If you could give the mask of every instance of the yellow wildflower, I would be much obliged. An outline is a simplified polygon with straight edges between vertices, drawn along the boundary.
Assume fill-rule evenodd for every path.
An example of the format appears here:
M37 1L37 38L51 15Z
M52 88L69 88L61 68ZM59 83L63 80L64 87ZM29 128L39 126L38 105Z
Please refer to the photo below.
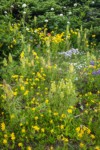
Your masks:
M23 82L26 84L24 85L28 85L28 81Z
M0 84L0 87L4 86L2 85L4 84Z
M20 55L20 58L24 58L24 51L22 51Z
M22 126L24 124L21 123L18 125Z
M91 132L91 130L87 128L87 133L90 134Z
M43 128L41 128L41 132L43 132L44 134L45 130L44 128Z
M63 137L62 139L64 142L68 142L68 138Z
M4 112L1 112L2 115L4 115Z
M37 116L33 119L38 120L38 116Z
M64 125L61 125L60 128L63 129L64 129Z
M62 118L66 118L66 114L62 114L61 117Z
M35 78L35 81L39 81L39 78Z
M26 132L25 128L22 128L21 132L24 133Z
M39 131L41 129L37 126L32 126L35 131Z
M44 117L44 115L42 114L39 116Z
M48 112L51 113L51 110L49 108Z
M12 141L15 140L15 134L13 133L11 133L11 139Z
M37 77L40 78L42 77L40 73L38 71L37 73Z
M96 145L95 150L100 150L100 147L98 145L97 147Z
M95 136L92 134L89 136L93 139L95 139Z
M50 124L54 123L53 122L53 120L50 120Z
M25 88L26 87L22 86L19 88L23 91Z
M11 119L15 118L15 115L13 114L12 113L10 117Z
M22 143L18 143L18 146L21 147L24 145Z
M55 111L54 116L58 116L58 112L56 112Z
M74 72L74 65L72 64L70 64L69 68L69 72L72 73Z
M27 150L31 150L33 149L29 146L28 145Z
M4 138L7 138L8 137L7 134L4 134Z
M17 94L17 92L13 92L13 95L16 96Z
M28 95L29 91L27 89L24 93L24 95Z
M16 39L13 39L13 44L16 44Z
M88 114L88 111L87 110L83 111L87 114Z
M79 146L82 148L84 147L84 144L81 142Z
M95 36L97 35L92 35L93 38L97 37Z
M13 48L13 45L11 43L10 47Z
M68 109L67 112L71 114L72 113L72 109Z
M33 106L32 110L35 111L35 108Z
M1 130L4 131L5 131L5 123L3 123L5 122L1 123Z
M34 51L32 52L34 56L37 56L37 53Z
M50 132L53 133L54 131L54 129L51 129Z
M77 134L79 135L77 136L81 138L83 135L82 131L81 133Z
M51 145L50 150L54 150L53 145L52 147Z
M45 100L45 103L48 104L49 102L49 100Z
M5 139L3 139L3 144L7 144L7 140Z

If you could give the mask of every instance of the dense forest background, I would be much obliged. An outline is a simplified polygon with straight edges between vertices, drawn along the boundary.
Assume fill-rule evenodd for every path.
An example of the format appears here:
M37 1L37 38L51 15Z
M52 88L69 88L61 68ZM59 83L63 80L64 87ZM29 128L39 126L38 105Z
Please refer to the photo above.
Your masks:
M64 1L58 0L33 0L23 0L25 1L19 0L12 0L8 1L4 0L1 0L0 3L0 20L4 19L5 18L5 22L7 17L8 19L7 21L11 21L9 20L12 19L12 21L20 21L22 18L24 14L25 16L26 23L31 26L35 26L36 25L40 27L41 25L42 27L46 19L48 19L48 26L51 31L54 27L56 28L60 28L60 30L66 29L65 28L68 23L72 24L71 25L71 27L79 27L80 25L90 28L91 26L98 27L100 23L100 4L99 0L91 1L93 0L62 0ZM22 6L24 2L27 6L26 7L22 7ZM36 22L34 24L34 21L38 21Z

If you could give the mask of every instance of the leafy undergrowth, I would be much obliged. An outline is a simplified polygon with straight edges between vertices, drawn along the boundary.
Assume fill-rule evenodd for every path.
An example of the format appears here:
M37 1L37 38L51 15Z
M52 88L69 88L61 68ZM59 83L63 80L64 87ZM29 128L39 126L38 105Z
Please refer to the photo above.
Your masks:
M67 29L65 33L57 34L51 33L47 34L45 30L38 29L33 31L29 30L27 31L34 37L33 41L29 41L21 35L20 48L21 51L17 60L13 59L12 55L9 54L8 58L3 60L1 68L0 95L1 93L0 100L0 124L1 128L0 137L0 149L7 150L17 149L18 150L41 150L54 150L52 149L59 150L73 150L77 149L90 150L100 150L100 83L99 85L100 77L100 60L98 56L96 56L94 50L96 50L95 45L91 45L86 38L87 34L79 30L75 31ZM70 49L74 43L78 49ZM96 35L92 35L93 39ZM18 45L14 44L14 48ZM66 48L67 53L64 52ZM18 40L16 37L16 43ZM12 30L16 31L14 28ZM81 41L83 44L82 46Z

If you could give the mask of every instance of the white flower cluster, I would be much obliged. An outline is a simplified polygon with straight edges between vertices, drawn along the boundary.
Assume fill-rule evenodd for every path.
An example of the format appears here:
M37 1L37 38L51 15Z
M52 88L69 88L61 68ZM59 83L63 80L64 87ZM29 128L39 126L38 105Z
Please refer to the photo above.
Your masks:
M77 7L77 3L74 3L74 7Z
M23 10L23 14L26 14L25 10L24 12Z
M76 63L69 63L69 66L71 64L77 69L81 69L88 66L86 62L81 62L83 63L78 62Z
M4 14L7 14L7 11L4 11Z
M11 8L14 8L13 4L12 6L11 4Z
M24 8L28 6L24 3L22 6L22 8Z
M52 6L51 11L54 11L54 8Z
M61 16L63 16L63 14L58 15Z
M68 22L67 20L67 24L70 24L69 20Z
M75 49L73 48L65 52L61 52L58 54L63 55L66 57L71 57L72 55L79 54L79 53L78 49Z
M65 5L63 8L66 9Z
M70 10L68 14L71 15L72 13Z
M46 19L43 21L47 23L48 21L48 19Z
M93 1L90 3L94 4L96 2Z

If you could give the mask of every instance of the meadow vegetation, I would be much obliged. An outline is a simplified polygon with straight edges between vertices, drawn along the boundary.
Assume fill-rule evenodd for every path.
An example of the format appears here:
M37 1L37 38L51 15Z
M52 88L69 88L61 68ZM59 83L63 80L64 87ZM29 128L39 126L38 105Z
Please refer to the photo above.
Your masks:
M99 9L97 12L91 26L86 24L85 20L87 17L85 10L82 14L83 5L86 9L90 11L90 5L94 11L93 5L98 8L98 1L79 1L79 3L71 2L67 0L61 1L57 0L47 1L30 0L22 1L18 0L18 2L12 0L9 2L5 3L1 0L0 13L1 13L0 36L0 54L1 52L0 61L0 149L3 150L74 150L100 150L100 86L99 82L100 80L100 59L99 52L100 54L99 33L100 29L98 25L95 21L99 18ZM77 17L77 12L81 12L80 17L82 18ZM65 17L69 18L67 13L72 16L70 20ZM15 7L17 12L15 14ZM76 16L76 21L74 20Z

